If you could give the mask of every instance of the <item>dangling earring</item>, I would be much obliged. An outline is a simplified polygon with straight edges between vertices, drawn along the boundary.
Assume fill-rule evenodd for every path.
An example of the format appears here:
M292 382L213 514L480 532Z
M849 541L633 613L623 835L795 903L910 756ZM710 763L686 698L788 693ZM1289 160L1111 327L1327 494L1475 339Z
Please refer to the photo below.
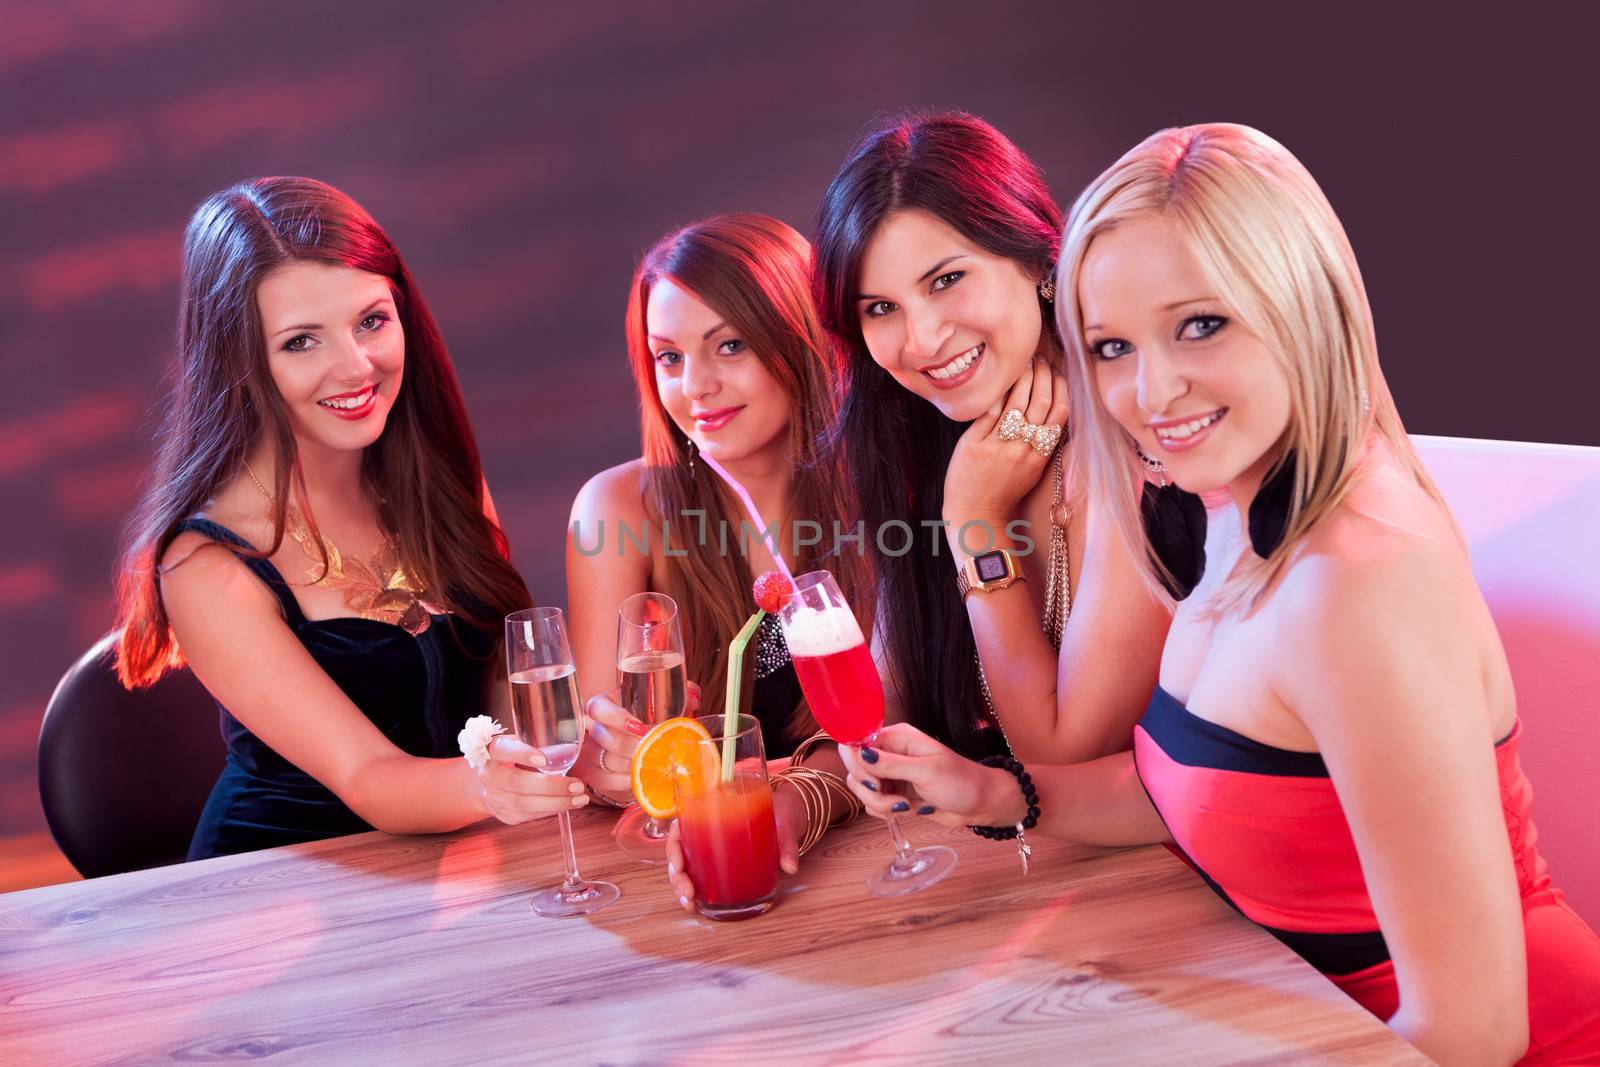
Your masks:
M1206 511L1200 497L1166 481L1164 466L1134 444L1140 458L1150 470L1161 474L1161 485L1145 484L1141 500L1141 516L1150 550L1171 577L1162 581L1175 600L1184 600L1200 582L1205 570ZM1295 486L1296 456L1291 451L1273 468L1256 493L1248 510L1248 529L1251 546L1257 556L1266 560L1283 543Z
M1169 593L1179 602L1191 594L1204 575L1207 518L1203 502L1197 494L1190 493L1169 482L1164 464L1144 451L1139 442L1129 439L1135 454L1148 471L1158 479L1159 484L1145 483L1141 499L1141 518L1150 552L1165 570L1161 580Z
M689 456L688 474L691 481L695 475L696 455L696 447L692 438L686 437L686 446Z
M1168 483L1164 463L1145 452L1137 442L1133 440L1132 447L1137 457L1150 473L1158 478L1160 487L1166 487Z
M1041 299L1048 303L1052 303L1055 299L1056 289L1053 279L1048 275L1039 281L1038 292Z

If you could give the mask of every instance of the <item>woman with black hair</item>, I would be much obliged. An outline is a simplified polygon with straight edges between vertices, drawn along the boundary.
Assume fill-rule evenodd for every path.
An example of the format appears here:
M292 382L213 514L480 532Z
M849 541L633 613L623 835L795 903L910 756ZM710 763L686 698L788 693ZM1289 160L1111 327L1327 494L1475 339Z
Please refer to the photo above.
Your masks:
M823 197L815 222L813 283L818 312L843 349L845 389L834 441L851 479L877 579L875 642L893 719L906 719L974 757L1010 748L1023 759L1084 760L1129 748L1135 723L1154 685L1170 612L1142 588L1137 561L1122 538L1105 531L1084 506L1073 461L1061 347L1053 322L1053 274L1062 218L1037 166L993 126L969 114L944 112L899 118L869 133L846 159Z

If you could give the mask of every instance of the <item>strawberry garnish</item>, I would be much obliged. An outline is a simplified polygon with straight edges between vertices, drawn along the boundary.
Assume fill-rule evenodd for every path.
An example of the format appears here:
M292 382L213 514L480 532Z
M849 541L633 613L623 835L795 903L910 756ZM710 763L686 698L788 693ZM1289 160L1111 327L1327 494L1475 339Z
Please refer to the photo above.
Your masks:
M753 593L755 602L758 607L769 614L777 614L785 598L793 592L793 586L789 579L779 571L771 570L760 575L753 583Z

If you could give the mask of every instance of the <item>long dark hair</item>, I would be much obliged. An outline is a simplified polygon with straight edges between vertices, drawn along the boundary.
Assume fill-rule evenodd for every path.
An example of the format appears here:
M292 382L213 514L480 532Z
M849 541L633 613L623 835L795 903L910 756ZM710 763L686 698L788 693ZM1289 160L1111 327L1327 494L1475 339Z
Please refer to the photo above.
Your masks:
M786 516L763 516L768 523L814 520L831 533L831 522L849 511L843 479L818 450L836 414L839 368L833 344L821 326L810 293L811 252L803 236L782 221L758 214L727 214L690 224L663 237L642 256L629 292L625 322L629 356L640 400L646 491L653 520L671 527L672 542L687 555L653 553L685 623L686 665L690 676L704 683L703 707L722 707L729 644L753 609L750 568L742 552L721 552L719 538L700 536L702 529L684 513L699 510L712 523L725 516L737 532L742 506L706 463L690 464L689 440L674 425L658 393L646 319L650 291L659 280L668 279L703 302L729 324L785 392L791 413L786 451L794 467ZM789 563L796 574L827 565L856 609L869 612L861 556L844 552L825 562L819 550L832 542L825 534L822 545L803 547ZM799 735L816 729L804 703L795 708L790 732Z
M363 476L382 503L380 520L395 538L401 558L434 602L478 626L494 627L502 616L532 602L526 585L510 562L506 537L486 515L482 468L456 376L441 333L393 242L357 202L326 183L299 177L266 177L240 183L211 196L194 211L185 233L176 384L158 436L156 472L132 518L118 586L120 637L117 668L125 686L150 685L181 660L160 595L158 563L182 521L198 512L236 475L263 436L274 443L277 456L271 555L282 545L291 479L304 495L304 478L291 425L270 373L257 301L257 285L276 266L297 261L340 264L388 278L405 338L405 376L382 434L363 456Z
M975 643L957 590L952 560L934 557L923 539L941 517L944 477L955 446L966 425L946 419L932 404L904 389L871 358L863 337L857 304L860 264L865 247L884 218L900 210L919 209L934 215L986 251L1015 260L1036 277L1051 273L1059 246L1062 217L1037 166L992 125L972 115L949 111L901 116L872 131L851 151L824 194L814 223L814 295L824 325L839 341L844 354L845 391L832 442L844 461L875 565L881 634L904 706L913 723L970 755L994 749L982 707ZM910 551L896 557L878 549L874 533L892 520L909 522L917 536ZM1046 345L1060 353L1051 310L1042 306Z

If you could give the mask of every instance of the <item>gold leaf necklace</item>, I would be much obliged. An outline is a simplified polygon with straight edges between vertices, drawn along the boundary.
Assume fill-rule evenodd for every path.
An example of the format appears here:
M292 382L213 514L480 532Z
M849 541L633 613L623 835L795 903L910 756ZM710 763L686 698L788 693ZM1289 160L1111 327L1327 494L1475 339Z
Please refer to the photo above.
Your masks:
M345 604L359 617L399 626L414 636L424 633L431 624L431 613L438 610L424 600L425 591L404 565L393 541L385 534L378 548L368 560L344 556L333 542L311 531L302 514L292 503L286 506L287 529L310 561L320 565L326 556L325 572L311 583L345 591ZM245 472L271 508L275 499L246 463Z

